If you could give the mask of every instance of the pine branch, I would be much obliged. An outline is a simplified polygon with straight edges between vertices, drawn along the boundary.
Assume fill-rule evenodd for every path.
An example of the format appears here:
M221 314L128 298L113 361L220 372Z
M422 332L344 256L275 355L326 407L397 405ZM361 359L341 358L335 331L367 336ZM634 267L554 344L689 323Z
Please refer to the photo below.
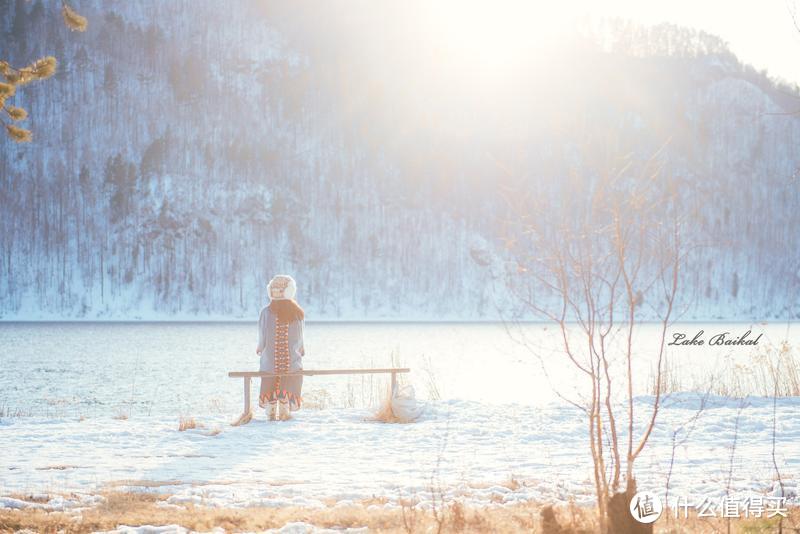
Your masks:
M11 124L6 125L6 129L9 135L14 141L19 143L32 141L32 132L29 130L21 128Z
M0 83L0 99L4 100L9 97L14 96L16 90L14 85L9 83Z
M48 56L38 60L30 65L19 70L19 79L17 84L26 84L35 81L47 79L55 73L57 64L56 59L52 56Z
M62 13L66 26L72 31L85 32L88 26L88 20L76 12L68 5L64 2L62 5Z
M20 107L6 105L6 100L16 94L16 85L24 85L33 81L43 80L49 78L56 72L57 62L54 56L46 56L23 68L17 69L13 67L6 61L0 61L0 73L6 82L0 82L0 114L3 110L13 122L24 121L28 116L27 111ZM66 3L62 1L62 13L65 23L70 30L82 32L86 31L88 24L87 19L76 12ZM32 131L8 123L0 117L0 122L6 129L9 136L16 142L30 142L32 138Z
M26 119L28 115L26 110L22 108L13 106L5 106L3 108L12 120L17 121L22 121Z

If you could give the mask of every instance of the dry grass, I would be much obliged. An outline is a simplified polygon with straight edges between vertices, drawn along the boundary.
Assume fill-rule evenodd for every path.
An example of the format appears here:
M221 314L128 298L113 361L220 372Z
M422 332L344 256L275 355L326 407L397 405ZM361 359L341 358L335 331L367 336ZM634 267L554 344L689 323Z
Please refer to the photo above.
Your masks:
M179 420L179 425L178 430L182 432L184 431L198 428L198 424L193 417L187 417L181 416Z
M124 486L128 487L151 488L156 488L166 486L174 486L188 483L186 481L177 479L171 480L155 480L133 479L120 479L106 484L107 487L112 488L116 488ZM115 490L116 494L121 492Z
M769 345L759 348L747 361L735 363L704 375L687 375L685 368L669 362L665 367L661 377L661 393L669 393L688 391L707 391L714 395L736 398L742 398L749 395L768 397L776 396L781 397L800 396L800 350L784 342L777 346ZM650 393L655 393L656 387L655 374L651 369L650 378Z
M375 413L373 419L378 422L389 423L397 423L402 422L397 418L396 418L393 412L391 404L391 396L389 395L381 404L378 409Z
M4 403L0 405L0 418L18 418L22 417L31 416L32 412L29 410L24 410L20 408L12 408Z
M437 383L438 382L436 374L433 367L433 364L429 356L425 360L425 365L423 369L426 377L426 387L427 385L429 399L433 401L440 400L441 396Z
M394 412L392 406L392 401L391 388L387 389L387 390L383 400L374 415L372 420L379 422L397 424L405 424L414 422L414 419L407 419L397 416Z
M414 422L417 418L408 419L400 416L394 412L392 404L392 395L391 386L379 391L376 397L381 401L373 417L374 421L386 423L402 424ZM398 353L392 351L391 358L391 367L405 367ZM399 392L407 382L407 376L401 373L397 375L397 386ZM436 398L438 398L438 391L435 386L435 382L433 379L433 374L429 372L428 376L429 380L428 389L436 392Z
M253 416L253 410L241 415L238 419L231 423L232 426L240 426L248 424L252 420Z
M304 521L323 528L366 527L370 530L391 533L437 532L440 526L432 512L413 508L413 502L404 502L401 508L367 510L368 505L386 503L381 499L371 499L346 507L334 507L331 502L327 508L313 509L297 507L262 507L226 509L191 506L184 508L162 506L167 496L142 492L112 492L104 494L107 502L79 514L33 510L0 510L0 531L9 532L26 529L38 532L57 532L74 533L113 529L120 525L162 525L177 524L195 531L207 531L217 527L230 531L257 531L281 527L289 522ZM477 508L458 502L448 503L441 518L441 531L449 533L520 532L543 532L542 514L548 515L547 509L553 510L560 532L591 533L597 529L593 509L567 505L554 508L535 504L490 508ZM663 516L655 525L655 533L698 533L727 532L727 526L724 520L690 518L677 520ZM777 519L732 520L730 533L765 533L777 531ZM792 509L788 520L784 520L784 531L789 532L800 519L800 510Z
M50 495L45 493L39 494L31 494L13 493L9 495L12 498L29 502L33 503L42 504L47 503L50 499Z
M77 515L58 512L45 513L39 510L12 511L0 509L0 531L12 531L27 529L39 532L88 532L113 529L120 525L160 525L177 524L195 531L207 531L217 527L230 531L260 531L272 528L279 528L290 522L303 521L325 528L366 527L371 531L394 533L408 531L403 524L403 510L393 509L366 510L369 504L383 504L381 500L364 502L354 506L313 509L294 507L272 508L223 509L190 506L186 508L163 507L158 504L166 497L150 493L106 493L106 503ZM538 528L538 513L535 505L493 509L477 509L454 503L447 510L444 532L506 532L533 531ZM417 510L413 532L428 532L439 527L432 514Z
M203 423L196 421L194 417L180 416L178 430L182 432L189 430L202 429L206 429L206 427ZM207 436L217 436L223 431L219 426L215 426L202 433Z

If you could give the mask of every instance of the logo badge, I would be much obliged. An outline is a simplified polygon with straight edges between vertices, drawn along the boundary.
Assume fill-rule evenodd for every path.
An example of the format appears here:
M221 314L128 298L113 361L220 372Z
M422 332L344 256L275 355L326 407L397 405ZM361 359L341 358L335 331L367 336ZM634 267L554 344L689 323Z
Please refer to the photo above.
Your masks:
M661 516L663 508L659 496L654 493L645 491L642 491L635 494L631 500L629 506L630 512L634 519L641 523L653 523Z

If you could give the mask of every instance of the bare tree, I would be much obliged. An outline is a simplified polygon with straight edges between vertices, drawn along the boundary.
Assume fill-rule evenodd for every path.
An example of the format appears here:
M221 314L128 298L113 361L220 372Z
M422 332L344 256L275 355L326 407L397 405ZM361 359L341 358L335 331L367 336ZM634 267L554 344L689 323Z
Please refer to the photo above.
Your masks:
M704 411L710 394L710 389L699 399L699 406L693 415L686 421L673 430L671 438L671 453L665 481L665 503L669 503L671 487L671 482L675 461L676 452L678 447L686 444L690 438L698 420Z
M569 179L553 192L522 195L518 190L508 196L509 212L507 247L513 259L504 270L505 281L527 310L557 324L562 352L568 364L580 378L583 393L576 400L561 394L585 413L600 524L604 531L625 532L628 528L619 522L632 522L624 499L624 514L615 514L610 508L613 496L621 492L630 498L635 492L634 466L653 430L660 409L667 330L672 318L678 288L680 267L685 256L674 180L664 177L656 158L635 166L629 161L591 180ZM643 319L658 320L658 337L654 355L656 369L654 398L646 413L637 415L634 401L635 359L634 335Z

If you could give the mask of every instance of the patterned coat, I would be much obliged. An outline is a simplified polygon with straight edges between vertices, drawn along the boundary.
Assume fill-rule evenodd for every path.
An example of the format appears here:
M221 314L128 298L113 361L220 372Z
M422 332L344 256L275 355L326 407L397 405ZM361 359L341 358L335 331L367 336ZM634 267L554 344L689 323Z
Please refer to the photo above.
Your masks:
M287 324L278 322L275 314L266 306L261 311L259 319L259 339L257 349L260 353L260 372L289 372L303 369L302 359L304 355L303 329L304 321L294 321ZM290 408L294 410L298 409L303 401L301 396L303 376L292 377L262 378L259 399L259 405L263 407L272 402L280 401L290 403Z

